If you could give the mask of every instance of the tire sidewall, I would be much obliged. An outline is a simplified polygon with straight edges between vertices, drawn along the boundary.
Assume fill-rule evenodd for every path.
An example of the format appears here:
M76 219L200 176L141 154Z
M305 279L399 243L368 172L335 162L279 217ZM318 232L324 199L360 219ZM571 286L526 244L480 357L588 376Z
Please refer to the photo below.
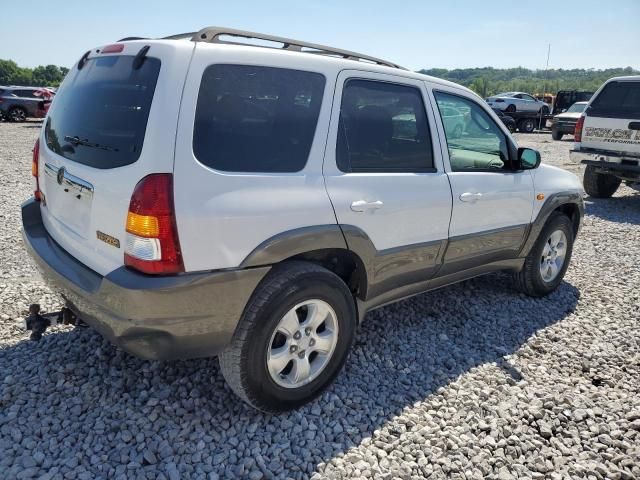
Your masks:
M244 367L246 384L252 396L259 396L269 411L279 411L292 409L309 401L320 394L335 378L347 357L354 337L356 325L356 313L353 298L340 278L327 271L326 274L316 272L299 277L269 299L256 315L255 327L245 347L242 358L246 363ZM275 383L268 370L266 360L270 341L277 325L284 315L297 304L312 299L323 300L331 306L336 314L338 325L338 340L332 357L318 377L308 384L296 389L287 389Z
M570 262L573 248L574 238L573 226L570 219L565 215L559 214L551 217L543 229L531 252L533 263L532 280L536 289L541 292L548 293L556 289L563 279ZM557 276L550 282L545 282L542 278L540 271L540 262L545 244L551 235L555 230L562 230L567 239L567 250L564 262Z

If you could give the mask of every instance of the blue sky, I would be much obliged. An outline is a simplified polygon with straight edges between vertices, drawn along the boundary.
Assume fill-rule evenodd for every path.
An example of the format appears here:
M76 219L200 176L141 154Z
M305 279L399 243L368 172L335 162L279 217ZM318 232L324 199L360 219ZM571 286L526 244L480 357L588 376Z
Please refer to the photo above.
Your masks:
M357 51L390 60L412 69L435 67L451 68L479 66L545 68L547 43L551 43L550 68L575 68L640 67L640 0L573 0L495 1L333 0L318 1L292 0L238 0L234 1L176 0L106 0L102 1L80 0L21 0L8 2L3 6L0 33L0 58L16 60L20 65L32 67L41 64L72 65L88 48L112 42L128 35L155 37L196 30L209 25L218 25L291 37Z

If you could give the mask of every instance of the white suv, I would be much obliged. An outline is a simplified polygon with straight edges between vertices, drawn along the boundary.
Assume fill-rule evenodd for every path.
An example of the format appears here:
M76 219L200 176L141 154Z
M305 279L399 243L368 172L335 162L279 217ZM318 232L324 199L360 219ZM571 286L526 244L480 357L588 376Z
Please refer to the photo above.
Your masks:
M622 181L640 190L640 76L614 77L605 82L591 99L575 128L575 146L571 153L571 158L586 165L584 176L584 188L589 195L598 198L609 198L615 193Z
M43 273L65 298L69 309L115 344L137 356L150 359L175 359L218 355L223 374L235 392L254 407L272 412L293 408L312 399L331 383L347 357L357 326L368 310L432 289L497 270L513 271L516 284L525 292L538 297L553 291L564 278L583 213L582 188L575 175L541 164L537 151L518 147L504 126L480 97L458 85L405 70L389 62L333 48L247 32L208 27L186 38L128 40L88 51L68 75L54 101L34 150L35 196L22 209L25 244ZM281 48L238 44L246 36ZM443 111L455 113L456 121L443 120Z

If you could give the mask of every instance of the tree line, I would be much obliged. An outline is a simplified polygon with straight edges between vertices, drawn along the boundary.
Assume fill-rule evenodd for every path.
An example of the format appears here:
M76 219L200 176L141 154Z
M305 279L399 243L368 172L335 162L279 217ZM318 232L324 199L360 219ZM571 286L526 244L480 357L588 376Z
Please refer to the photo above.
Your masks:
M521 91L538 94L545 93L553 93L565 89L578 89L594 91L606 80L615 76L640 74L640 72L630 67L599 70L593 69L564 69L532 70L521 67L501 69L490 67L447 70L440 68L421 69L420 73L449 80L470 88L484 98L497 93L509 91ZM65 67L53 65L40 66L33 68L19 67L13 60L0 60L0 85L44 86L55 87L60 84L69 70Z
M13 60L0 60L0 85L38 86L47 87L57 87L62 81L68 72L69 68L52 65L40 66L33 68L19 67Z
M498 69L490 67L447 70L449 69L435 68L419 70L421 73L448 80L468 87L484 98L498 93L512 91L521 91L535 94L550 93L554 94L560 90L572 90L576 89L594 91L603 84L605 80L615 76L632 75L638 75L640 72L630 67L598 70L594 69L564 69L532 70L521 67L514 68Z

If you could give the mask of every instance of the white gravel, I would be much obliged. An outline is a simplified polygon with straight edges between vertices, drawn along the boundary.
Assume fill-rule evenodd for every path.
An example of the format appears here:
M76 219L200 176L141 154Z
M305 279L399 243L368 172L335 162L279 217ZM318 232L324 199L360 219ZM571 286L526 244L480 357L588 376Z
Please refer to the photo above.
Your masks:
M245 408L224 384L215 359L167 363L143 361L117 350L90 329L55 328L36 344L13 325L30 302L40 302L49 311L61 304L39 279L20 242L19 204L31 195L30 154L38 124L0 124L0 241L0 478L86 479L271 478L439 478L484 479L544 478L629 479L640 477L640 195L624 186L611 200L587 201L587 216L564 284L548 298L535 300L515 292L507 275L492 275L423 295L371 313L361 329L351 357L335 385L317 401L297 412L269 417ZM549 135L517 135L521 144L540 148L544 161L567 167L570 141L552 142Z

